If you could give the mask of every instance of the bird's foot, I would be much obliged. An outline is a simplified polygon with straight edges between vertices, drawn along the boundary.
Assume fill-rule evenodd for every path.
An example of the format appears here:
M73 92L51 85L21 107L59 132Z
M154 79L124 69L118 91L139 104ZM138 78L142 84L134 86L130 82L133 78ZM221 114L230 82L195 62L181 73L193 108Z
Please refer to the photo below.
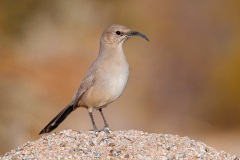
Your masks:
M109 126L105 127L99 131L104 131L106 133L110 133L110 131L111 131L109 127L107 127Z
M90 129L89 131L98 132L100 131L96 128L92 128L94 129Z

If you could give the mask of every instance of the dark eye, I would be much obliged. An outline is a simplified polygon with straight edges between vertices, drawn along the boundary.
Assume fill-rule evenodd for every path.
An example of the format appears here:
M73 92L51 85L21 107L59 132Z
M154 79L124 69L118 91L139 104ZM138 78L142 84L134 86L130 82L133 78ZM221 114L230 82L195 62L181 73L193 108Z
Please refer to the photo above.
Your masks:
M122 33L120 31L116 31L116 34L119 35Z

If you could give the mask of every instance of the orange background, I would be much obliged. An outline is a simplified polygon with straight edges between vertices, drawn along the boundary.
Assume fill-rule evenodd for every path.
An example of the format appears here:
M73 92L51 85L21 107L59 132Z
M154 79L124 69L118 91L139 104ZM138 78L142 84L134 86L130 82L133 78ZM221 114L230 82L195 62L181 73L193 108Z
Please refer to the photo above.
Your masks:
M112 130L126 130L133 129L148 132L172 134L189 137L203 142L220 150L224 150L233 154L240 155L240 38L240 1L231 1L217 0L209 1L205 0L197 1L188 0L156 1L152 0L146 1L141 0L125 1L79 1L73 0L67 1L59 0L49 1L45 0L39 1L14 1L2 0L0 4L0 128L0 155L28 141L33 141L41 137L37 135L43 127L67 105L91 64L98 54L99 40L103 29L110 24L117 23L146 34L150 40L149 44L139 37L130 38L123 47L130 65L131 73L129 81L123 95L115 102L103 110L107 120ZM55 131L70 128L76 130L89 130L92 126L86 109L80 108L68 117ZM103 126L99 113L94 113L99 127Z

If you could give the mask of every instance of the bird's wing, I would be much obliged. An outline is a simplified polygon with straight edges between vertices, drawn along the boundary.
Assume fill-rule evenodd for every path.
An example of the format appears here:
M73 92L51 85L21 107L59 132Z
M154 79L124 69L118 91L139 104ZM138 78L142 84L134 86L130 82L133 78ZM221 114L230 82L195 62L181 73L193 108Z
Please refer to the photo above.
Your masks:
M84 79L80 86L74 95L72 99L71 105L72 104L73 106L77 106L78 103L81 98L86 91L93 86L95 79L95 77L91 75L87 75Z

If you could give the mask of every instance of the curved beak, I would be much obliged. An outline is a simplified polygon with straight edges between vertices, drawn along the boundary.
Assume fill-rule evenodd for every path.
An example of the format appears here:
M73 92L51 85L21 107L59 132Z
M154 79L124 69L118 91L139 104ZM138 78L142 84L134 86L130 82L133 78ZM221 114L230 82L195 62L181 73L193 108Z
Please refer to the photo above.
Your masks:
M147 40L148 42L149 40L146 35L143 34L139 32L135 31L129 31L129 33L128 31L126 35L129 37L132 36L139 36Z

